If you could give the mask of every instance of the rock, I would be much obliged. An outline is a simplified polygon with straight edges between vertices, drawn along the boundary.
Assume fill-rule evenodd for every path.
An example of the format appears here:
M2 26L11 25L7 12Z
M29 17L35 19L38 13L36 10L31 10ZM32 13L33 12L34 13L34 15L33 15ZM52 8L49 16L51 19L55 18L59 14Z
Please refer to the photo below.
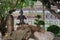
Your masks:
M54 38L54 34L50 32L46 31L48 32L41 33L43 32L36 32L38 31L34 32L34 36L35 36L37 40L53 40Z

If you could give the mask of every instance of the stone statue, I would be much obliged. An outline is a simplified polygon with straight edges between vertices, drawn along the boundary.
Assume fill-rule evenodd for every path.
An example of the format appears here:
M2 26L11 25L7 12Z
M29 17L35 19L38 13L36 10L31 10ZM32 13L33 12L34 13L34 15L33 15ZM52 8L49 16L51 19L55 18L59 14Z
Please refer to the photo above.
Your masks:
M17 25L25 24L24 19L26 19L26 18L23 14L23 10L21 8L20 14L17 19L21 20L19 21L21 22Z

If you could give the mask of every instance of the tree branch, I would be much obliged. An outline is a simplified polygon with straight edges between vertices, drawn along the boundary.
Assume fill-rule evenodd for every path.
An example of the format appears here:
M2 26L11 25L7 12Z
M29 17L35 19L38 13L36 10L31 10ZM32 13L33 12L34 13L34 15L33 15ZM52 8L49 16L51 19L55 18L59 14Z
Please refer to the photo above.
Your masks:
M52 1L54 0L48 0L50 1L56 6L57 6L58 9L60 9L60 5L56 2Z
M49 8L47 8L45 4L44 5L49 12L50 10L51 14L52 14L59 19L60 19L60 15L53 10ZM42 2L45 0L38 0Z

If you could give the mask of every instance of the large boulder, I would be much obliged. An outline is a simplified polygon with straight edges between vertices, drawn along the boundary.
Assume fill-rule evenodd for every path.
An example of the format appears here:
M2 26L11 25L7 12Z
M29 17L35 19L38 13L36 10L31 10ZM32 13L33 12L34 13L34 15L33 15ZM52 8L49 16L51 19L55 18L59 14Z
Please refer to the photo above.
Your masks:
M54 34L50 32L46 32L42 33L43 32L36 32L38 31L34 32L34 35L37 40L53 40L54 38Z

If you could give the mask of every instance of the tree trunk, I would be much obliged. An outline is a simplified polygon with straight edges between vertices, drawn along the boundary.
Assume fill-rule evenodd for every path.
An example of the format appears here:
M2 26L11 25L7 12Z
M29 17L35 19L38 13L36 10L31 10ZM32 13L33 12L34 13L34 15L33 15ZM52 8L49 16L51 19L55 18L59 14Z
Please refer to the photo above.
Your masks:
M8 27L7 31L10 35L14 29L14 21L13 16L9 14L8 16L7 14L7 27Z

